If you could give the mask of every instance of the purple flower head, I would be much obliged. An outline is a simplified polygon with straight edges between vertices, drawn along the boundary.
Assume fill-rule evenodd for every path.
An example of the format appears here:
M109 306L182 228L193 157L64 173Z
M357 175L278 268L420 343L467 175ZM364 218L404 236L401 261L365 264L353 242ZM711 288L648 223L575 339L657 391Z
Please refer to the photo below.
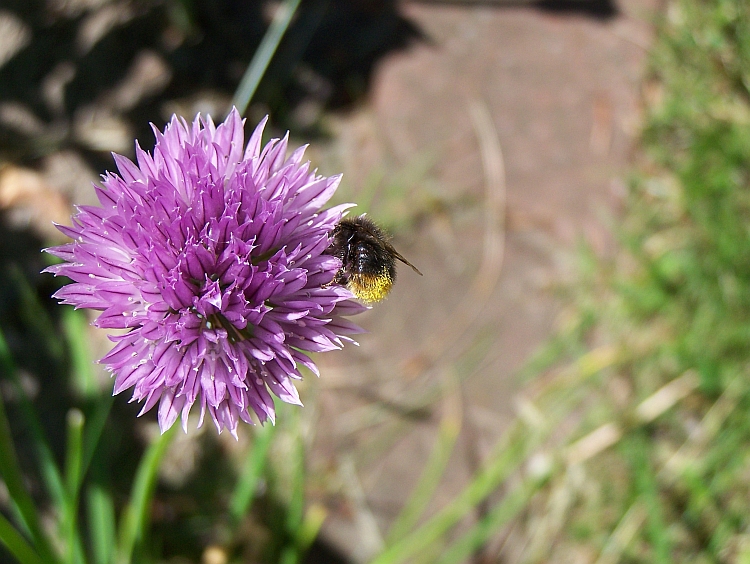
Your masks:
M110 338L117 344L101 361L115 375L114 394L133 388L133 401L144 401L141 415L159 403L158 420L163 433L181 416L185 430L189 413L196 400L200 407L200 426L207 410L220 433L225 426L235 437L239 419L251 423L251 409L261 421L276 420L271 392L287 403L302 405L292 380L301 378L300 365L320 374L307 353L340 349L347 335L362 331L344 317L365 310L344 287L330 285L341 263L326 253L330 233L351 203L320 211L339 185L340 176L322 177L302 161L305 146L286 156L288 136L261 147L264 119L244 146L243 121L235 109L218 128L210 119L196 118L192 125L174 116L162 135L155 127L156 143L152 156L136 145L137 165L123 156L113 155L120 174L106 173L102 187L94 186L101 206L80 206L71 227L58 226L73 242L47 250L64 261L45 270L74 280L54 295L63 303L102 311L95 322L96 327L125 330Z

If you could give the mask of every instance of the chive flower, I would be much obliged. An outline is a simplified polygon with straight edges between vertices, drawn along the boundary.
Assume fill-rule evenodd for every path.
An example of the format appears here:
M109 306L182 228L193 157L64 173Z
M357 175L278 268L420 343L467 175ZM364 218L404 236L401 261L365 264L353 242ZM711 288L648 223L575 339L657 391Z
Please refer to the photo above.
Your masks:
M186 432L189 411L198 402L201 426L207 411L220 433L226 427L235 437L239 420L252 424L251 410L261 422L276 420L272 393L286 403L302 405L293 381L301 378L300 365L320 375L308 353L336 350L362 330L346 318L365 309L346 288L331 283L342 263L326 252L331 233L350 203L321 210L337 188L341 176L323 177L303 161L304 145L287 156L288 135L260 146L266 119L258 125L245 146L241 115L234 109L218 127L209 118L197 117L191 124L174 116L163 133L153 127L157 142L151 155L136 144L136 164L121 155L113 155L119 174L107 173L95 189L101 206L80 206L70 227L58 226L73 242L45 250L64 261L44 270L73 280L53 295L63 303L101 311L93 325L117 332L109 337L116 345L101 361L115 377L114 394L133 388L132 401L143 402L142 415L158 404L158 422L163 433L180 417Z

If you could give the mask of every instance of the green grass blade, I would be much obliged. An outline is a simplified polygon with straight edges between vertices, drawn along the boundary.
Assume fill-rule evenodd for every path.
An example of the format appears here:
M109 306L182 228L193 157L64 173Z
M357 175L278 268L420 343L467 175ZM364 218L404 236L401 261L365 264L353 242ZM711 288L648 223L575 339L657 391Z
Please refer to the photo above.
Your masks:
M327 516L327 511L321 504L313 504L306 510L304 518L297 531L297 544L300 554L305 554L317 537L322 526Z
M23 515L15 502L11 496L9 502L9 511L11 515L11 519L15 519L15 521L19 528L21 533L27 538L32 538L31 532L28 526L24 520ZM0 479L2 476L0 473Z
M90 465L103 430L114 402L114 397L110 394L103 394L96 402L92 413L88 418L88 423L84 429L83 442L83 450L81 468L81 478L85 475Z
M284 0L277 8L272 22L262 40L238 86L232 103L243 116L251 100L254 95L261 80L289 25L300 3L300 0Z
M480 470L470 484L450 503L422 526L387 549L373 560L371 564L390 564L408 561L420 552L430 547L468 514L506 479L527 457L531 450L539 441L541 437L531 435L523 425L516 423L500 442L484 469Z
M451 564L465 562L478 550L487 543L498 530L512 519L527 506L534 494L538 492L546 480L546 476L542 478L535 477L525 479L518 487L507 493L503 500L493 507L488 514L449 548L439 560L437 564Z
M92 400L94 405L92 412L87 415L87 424L84 429L82 458L80 476L84 476L88 469L110 412L114 399L112 395L108 393L100 394L94 367L94 359L88 344L89 336L87 332L88 322L85 314L70 307L65 307L63 315L63 327L70 350L72 378L77 392L88 399Z
M417 523L433 496L443 475L461 428L461 416L460 409L447 409L439 427L437 440L420 478L409 499L391 527L385 545L390 546L405 536ZM458 398L457 394L448 397Z
M39 461L42 476L54 503L60 512L64 512L66 500L62 478L35 410L31 402L28 398L18 378L17 372L3 333L0 328L0 365L12 384L19 400L22 416L31 433L33 442Z
M292 481L291 488L292 492L287 514L287 530L295 536L303 520L305 496L305 463L304 446L297 427L294 447L292 450L292 460L288 462L292 465Z
M80 542L77 525L79 489L81 481L82 451L84 420L83 413L77 409L72 409L68 412L67 421L67 446L66 459L65 482L67 502L64 520L66 532L67 544L66 560L71 564L78 562Z
M286 564L296 564L300 559L301 554L300 539L300 531L303 525L305 501L305 453L304 444L302 439L298 412L295 410L291 422L294 427L294 443L291 454L293 459L289 461L292 469L291 482L291 494L287 510L285 527L289 538L293 541L287 545L282 553L281 563Z
M125 508L120 525L117 561L118 564L130 564L133 552L136 545L142 538L148 523L149 510L156 484L157 473L162 459L179 425L174 425L168 430L162 434L147 448L137 470L129 502Z
M87 491L87 510L93 560L93 564L110 564L113 556L116 537L115 533L116 529L114 504L110 495L99 484L92 484Z
M235 524L250 510L255 494L259 478L265 466L271 439L275 432L276 427L272 425L265 425L255 429L255 439L251 448L248 453L243 469L231 498L229 506L230 517Z
M88 321L83 311L79 311L68 306L63 309L62 325L66 338L70 354L72 382L77 393L86 398L94 396L99 392L95 376L93 358L89 345L89 337L87 333Z
M37 336L41 338L45 349L60 363L65 359L65 348L53 321L36 293L17 265L11 265L9 272L10 277L19 294L20 305L19 309L23 324L32 329Z
M34 502L23 484L23 475L18 462L2 397L0 395L0 475L5 483L9 493L33 539L35 547L46 562L56 562L54 554L46 536L41 526Z
M22 564L44 564L44 562L28 543L25 539L1 513L0 516L0 540L14 557Z
M642 432L636 431L624 442L623 446L631 465L631 471L636 491L646 508L646 517L645 531L653 551L651 562L661 564L671 564L672 546L663 513L662 505L659 498L659 491L657 478L649 458L649 442Z

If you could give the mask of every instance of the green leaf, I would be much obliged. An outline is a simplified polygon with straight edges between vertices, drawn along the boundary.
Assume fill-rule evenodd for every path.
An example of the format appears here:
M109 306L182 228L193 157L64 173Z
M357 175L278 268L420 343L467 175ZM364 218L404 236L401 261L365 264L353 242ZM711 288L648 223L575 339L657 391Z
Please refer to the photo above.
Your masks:
M116 528L114 503L111 497L100 484L92 484L87 491L87 501L89 532L92 546L93 564L110 564L113 558L116 537L115 532Z
M244 114L266 70L284 35L300 3L300 0L284 0L277 8L271 24L263 38L238 86L232 102L242 116Z
M4 516L0 513L0 540L8 549L15 558L22 564L44 564L44 562L23 537Z
M3 399L0 393L0 475L5 483L9 493L33 539L34 546L45 562L56 562L57 559L41 526L35 505L23 482L23 474L18 462L6 413ZM7 375L16 380L15 369L3 335L0 330L0 366ZM25 406L27 410L32 410L29 415L36 420L29 402ZM12 542L18 540L9 535L8 537ZM35 443L39 437L34 437Z
M72 409L68 412L67 421L68 430L67 437L66 468L65 478L66 494L66 509L64 517L64 525L66 530L67 546L66 560L71 564L79 562L80 539L78 533L77 524L79 489L81 481L82 455L82 443L84 420L83 413L77 409Z
M60 512L64 512L66 501L63 483L60 472L55 461L39 419L33 406L26 394L18 378L17 371L2 331L0 329L0 366L14 387L20 406L21 414L32 435L32 442L38 457L42 476L53 501Z
M261 475L266 464L269 446L276 429L274 425L265 425L255 429L255 439L248 453L241 473L231 498L229 506L230 517L235 524L248 512L252 504L257 488L258 480Z
M139 464L131 491L130 500L124 510L119 531L119 541L117 551L117 564L130 564L135 545L142 539L149 521L149 510L155 488L158 469L165 453L179 425L173 425L170 429L157 437L149 446Z

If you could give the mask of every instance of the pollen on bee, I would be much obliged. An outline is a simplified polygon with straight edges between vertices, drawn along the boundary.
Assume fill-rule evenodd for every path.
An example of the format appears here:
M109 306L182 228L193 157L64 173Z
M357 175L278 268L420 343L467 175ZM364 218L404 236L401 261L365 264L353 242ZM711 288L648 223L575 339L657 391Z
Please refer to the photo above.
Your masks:
M362 301L368 303L378 302L384 299L390 291L393 285L393 281L387 274L375 275L365 275L361 274L350 278L348 285L349 289Z

